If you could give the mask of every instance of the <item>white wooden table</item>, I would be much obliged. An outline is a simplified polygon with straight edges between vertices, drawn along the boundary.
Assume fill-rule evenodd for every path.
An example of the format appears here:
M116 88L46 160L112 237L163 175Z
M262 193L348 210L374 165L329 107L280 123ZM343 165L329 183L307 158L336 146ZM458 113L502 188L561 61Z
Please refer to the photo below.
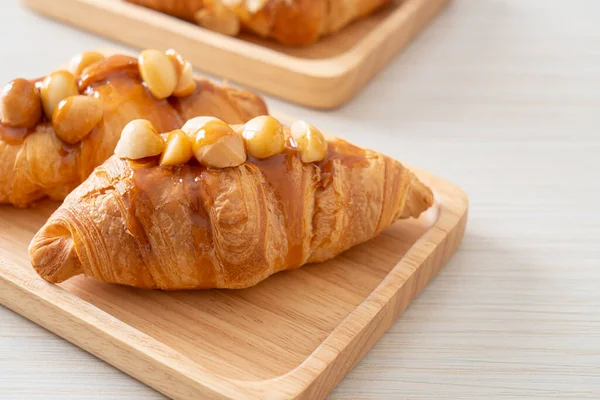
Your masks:
M489 398L508 399L600 399L600 149L600 0L458 0L439 20L346 107L326 114L270 99L270 107L307 119L327 130L433 172L462 186L471 198L470 222L461 250L366 357L335 390L330 398L461 399ZM160 394L12 312L0 306L0 399L162 399ZM18 76L33 77L43 74L81 50L114 45L107 41L36 16L12 1L3 1L0 10L0 83Z

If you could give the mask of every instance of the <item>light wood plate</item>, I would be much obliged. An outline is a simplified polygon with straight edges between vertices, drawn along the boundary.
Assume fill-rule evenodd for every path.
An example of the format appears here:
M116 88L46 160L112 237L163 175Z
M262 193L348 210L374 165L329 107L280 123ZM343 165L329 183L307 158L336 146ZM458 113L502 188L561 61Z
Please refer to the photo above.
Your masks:
M367 243L357 246L328 262L277 274L251 289L178 292L146 291L105 284L80 276L59 285L49 284L37 276L30 265L27 252L28 243L58 204L48 202L32 209L17 209L0 205L0 303L23 315L174 399L220 398L241 399L317 399L325 397L386 330L441 268L458 247L465 229L467 212L467 198L459 188L422 171L415 171L435 191L436 205L419 219L398 222Z
M433 18L451 0L395 0L391 6L369 17L353 23L338 33L331 35L308 47L294 48L279 45L273 41L259 39L250 35L234 38L221 35L167 15L119 0L22 0L30 7L44 14L125 43L142 48L166 49L172 47L176 48L199 69L297 103L318 108L334 108L346 102L360 89Z

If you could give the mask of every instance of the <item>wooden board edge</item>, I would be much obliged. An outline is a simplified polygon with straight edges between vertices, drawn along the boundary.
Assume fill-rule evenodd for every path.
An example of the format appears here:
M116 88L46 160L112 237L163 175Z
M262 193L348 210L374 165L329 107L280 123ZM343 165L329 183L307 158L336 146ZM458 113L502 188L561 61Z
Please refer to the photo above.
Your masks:
M456 251L462 241L466 227L468 215L468 197L461 189L450 183L423 171L413 168L420 178L425 176L426 183L431 184L433 179L450 188L455 195L452 199L447 196L440 206L440 213L434 225L417 241L377 288L354 310L300 366L282 377L255 383L256 393L278 393L278 396L269 396L275 399L296 399L309 400L325 398L331 391L363 357L442 268ZM401 279L399 272L407 263L415 265L413 272L408 279ZM417 248L420 253L423 248L431 250L426 254L413 254ZM451 207L445 202L449 200L453 203ZM291 392L289 388L296 388L296 392ZM340 336L346 340L339 341ZM400 285L395 283L402 281Z
M187 379L178 371L161 365L160 368L152 368L155 381L151 385L145 378L146 371L156 362L144 352L136 351L121 341L116 341L108 334L99 328L81 321L78 315L74 315L58 306L54 302L41 298L34 293L29 292L27 288L9 279L0 272L0 304L6 307L110 364L131 376L151 386L165 394L170 392L170 385L176 385L181 392L181 396L194 396L198 392L190 387L191 380ZM211 396L207 394L206 398L222 399L215 391ZM68 301L68 296L61 294L62 299Z
M411 44L412 42L453 0L405 0L406 8L402 13L400 9L386 20L378 30L378 35L369 35L349 51L335 58L328 60L328 64L339 64L339 75L327 80L321 80L318 88L321 92L337 90L344 88L335 98L330 100L324 95L324 100L319 99L319 104L313 107L324 109L335 109L350 101L378 72L385 68L396 55Z
M32 280L19 271L20 267L13 273L6 273L7 265L0 267L0 304L21 315L151 387L175 399L187 399L196 398L200 392L203 398L210 399L237 398L240 394L240 388L232 381L218 378L182 354L140 331L127 325L111 315L80 299L60 286L48 283L40 279Z
M210 73L283 99L318 109L334 109L348 102L380 70L385 67L394 55L408 44L451 0L405 0L406 4L393 13L379 27L368 34L362 41L342 55L328 59L310 60L279 53L269 48L203 30L182 21L176 21L171 17L137 7L136 16L132 17L130 10L136 5L113 0L106 2L98 0L56 0L50 3L44 0L20 0L27 6L41 13L135 47L139 46L166 49L177 43L177 48L196 67L205 72ZM81 11L75 11L74 4L95 15L83 26L80 16ZM114 24L126 27L127 33L106 29L108 19ZM240 74L238 65L245 65L244 70L257 72ZM163 35L155 35L156 29L163 29ZM164 30L164 26L172 26L172 29ZM389 40L392 36L400 40Z
M434 225L413 247L419 243L431 241L434 234L435 245L423 260L421 264L401 286L390 284L390 278L409 255L410 251L373 293L339 325L319 347L300 365L288 374L269 380L254 382L242 382L216 377L179 353L141 332L124 324L110 315L84 302L58 286L39 281L29 282L22 276L6 276L0 269L0 303L120 369L131 376L175 399L187 399L199 396L209 399L246 397L261 399L267 394L272 398L286 398L313 399L325 397L346 374L368 351L452 255L458 246L465 230L467 214L467 201L465 196L458 202L465 205L462 214L450 215L448 208L442 205L439 217ZM331 342L332 338L345 337L345 341ZM405 285L409 285L411 289L400 292ZM94 308L92 313L86 308ZM384 293L391 290L391 295Z

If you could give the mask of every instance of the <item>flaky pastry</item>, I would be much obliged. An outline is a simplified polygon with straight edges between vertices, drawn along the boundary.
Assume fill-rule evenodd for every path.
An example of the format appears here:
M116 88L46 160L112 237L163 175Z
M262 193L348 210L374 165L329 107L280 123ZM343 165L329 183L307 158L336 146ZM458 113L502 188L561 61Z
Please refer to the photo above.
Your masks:
M90 52L74 58L68 70L57 71L43 78L33 81L18 79L7 85L0 96L0 204L7 203L23 208L44 197L60 200L88 177L92 170L112 154L124 126L132 120L139 118L149 119L160 131L167 131L180 126L189 118L199 115L213 115L231 123L243 123L253 117L267 112L264 102L257 96L249 92L215 84L205 79L193 79L191 66L173 52L165 54L154 50L142 52L139 64L137 59L123 55L117 55L106 58L98 53Z
M373 151L360 148L336 138L325 141L317 128L303 122L294 124L294 129L284 128L285 147L270 152L266 158L254 158L245 151L244 141L256 139L245 130L273 130L274 134L263 134L267 141L278 140L278 125L262 117L261 122L251 121L244 126L229 126L216 119L195 119L174 132L161 135L168 145L162 147L161 156L153 146L145 153L130 152L147 140L156 141L152 127L139 122L129 128L132 133L124 135L117 154L98 167L86 181L69 195L34 238L29 249L32 265L41 277L51 282L60 282L80 274L110 283L162 290L250 287L277 272L327 260L356 245L372 238L398 219L418 216L433 204L433 193L415 175L397 161ZM161 166L161 159L172 152L186 156L171 158L180 161ZM306 143L302 148L298 146L299 139ZM215 159L223 164L215 167Z

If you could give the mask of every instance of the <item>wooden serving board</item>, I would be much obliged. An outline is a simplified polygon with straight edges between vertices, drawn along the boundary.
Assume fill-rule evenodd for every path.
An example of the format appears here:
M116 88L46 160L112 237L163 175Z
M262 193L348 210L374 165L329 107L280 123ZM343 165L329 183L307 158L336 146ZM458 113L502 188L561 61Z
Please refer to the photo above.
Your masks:
M15 209L9 206L0 206L0 303L23 315L174 399L317 399L325 397L388 328L452 255L462 239L467 218L467 197L458 187L417 169L417 175L434 189L436 205L418 219L398 222L367 243L357 246L328 262L279 273L250 289L185 292L146 291L101 283L81 276L59 285L44 282L31 268L27 252L28 243L58 204L47 202L34 209Z
M334 108L348 101L400 50L439 13L450 0L394 0L392 5L371 16L356 22L337 33L324 38L313 45L297 48L282 46L273 41L260 39L251 35L244 35L239 38L228 37L164 14L119 0L22 0L25 4L41 13L139 48L155 48L164 50L173 46L199 69L297 103L318 108Z

